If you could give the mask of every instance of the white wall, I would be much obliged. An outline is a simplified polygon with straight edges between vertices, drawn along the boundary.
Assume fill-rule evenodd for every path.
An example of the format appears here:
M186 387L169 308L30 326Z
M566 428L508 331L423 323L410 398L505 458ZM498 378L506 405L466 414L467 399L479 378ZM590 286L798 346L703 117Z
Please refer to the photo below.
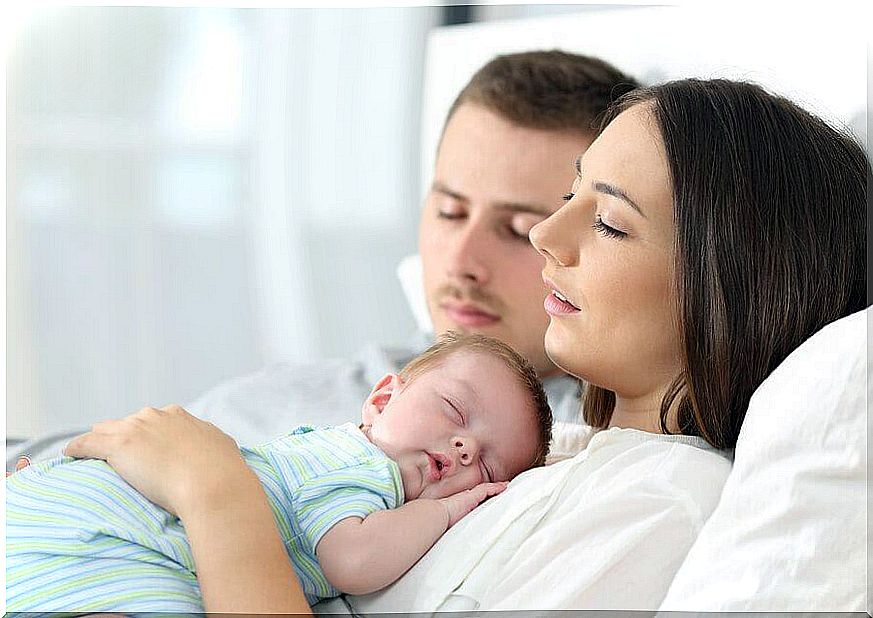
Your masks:
M281 359L305 360L352 354L367 341L403 342L415 330L393 270L402 256L414 251L418 201L419 113L425 34L438 18L438 9L266 9L119 7L55 7L33 13L10 44L7 66L7 206L8 248L7 435L14 437L82 426L150 404L188 401L216 383Z
M861 137L865 137L868 69L867 50L872 21L869 8L859 3L838 2L807 4L707 2L665 6L616 6L580 7L576 13L566 13L567 7L560 7L561 14L495 21L435 29L429 37L422 125L422 170L432 168L434 151L445 114L457 92L480 66L497 54L534 49L559 49L601 57L646 83L685 77L725 77L754 80L792 99L814 112L852 127ZM525 13L524 7L478 7L481 11L499 16ZM544 6L526 12L543 13Z

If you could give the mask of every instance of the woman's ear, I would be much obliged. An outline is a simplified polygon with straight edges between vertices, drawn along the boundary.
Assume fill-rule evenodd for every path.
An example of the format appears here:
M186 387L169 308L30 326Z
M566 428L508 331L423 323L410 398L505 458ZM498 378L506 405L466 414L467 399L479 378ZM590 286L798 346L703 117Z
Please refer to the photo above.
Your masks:
M373 422L382 412L392 397L400 388L403 384L403 380L397 373L389 373L382 377L373 388L363 404L362 411L362 421L364 426L372 426Z

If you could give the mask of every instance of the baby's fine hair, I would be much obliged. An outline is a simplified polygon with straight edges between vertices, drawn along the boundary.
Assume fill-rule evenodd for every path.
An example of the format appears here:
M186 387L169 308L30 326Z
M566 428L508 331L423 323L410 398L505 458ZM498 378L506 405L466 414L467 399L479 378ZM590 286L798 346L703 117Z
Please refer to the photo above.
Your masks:
M436 368L453 353L465 350L494 356L501 360L515 375L530 397L530 403L537 420L539 433L536 455L530 466L535 467L543 465L548 454L552 433L552 412L542 385L532 365L509 345L497 339L476 333L465 334L452 331L448 331L438 336L435 343L401 369L399 375L407 384L428 371Z

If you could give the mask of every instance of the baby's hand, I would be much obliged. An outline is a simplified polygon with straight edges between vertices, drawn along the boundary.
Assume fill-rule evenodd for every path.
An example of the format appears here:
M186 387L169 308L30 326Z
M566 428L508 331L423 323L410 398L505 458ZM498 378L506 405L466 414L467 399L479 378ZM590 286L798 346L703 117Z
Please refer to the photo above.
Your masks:
M449 520L448 527L451 527L487 498L498 494L505 490L509 482L496 482L492 483L482 483L472 488L438 500L446 509Z

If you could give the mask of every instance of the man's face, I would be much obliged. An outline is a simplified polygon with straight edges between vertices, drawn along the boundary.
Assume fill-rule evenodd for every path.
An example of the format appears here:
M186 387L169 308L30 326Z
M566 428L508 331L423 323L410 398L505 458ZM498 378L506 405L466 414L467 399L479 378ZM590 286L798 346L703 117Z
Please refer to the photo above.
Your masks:
M578 132L522 128L479 105L465 102L456 111L445 128L436 161L433 181L422 212L419 241L428 306L436 334L449 330L482 333L505 341L530 360L542 378L559 372L545 354L543 339L549 320L543 307L546 291L540 275L545 262L528 241L529 230L557 209L574 181L573 161L594 139Z

